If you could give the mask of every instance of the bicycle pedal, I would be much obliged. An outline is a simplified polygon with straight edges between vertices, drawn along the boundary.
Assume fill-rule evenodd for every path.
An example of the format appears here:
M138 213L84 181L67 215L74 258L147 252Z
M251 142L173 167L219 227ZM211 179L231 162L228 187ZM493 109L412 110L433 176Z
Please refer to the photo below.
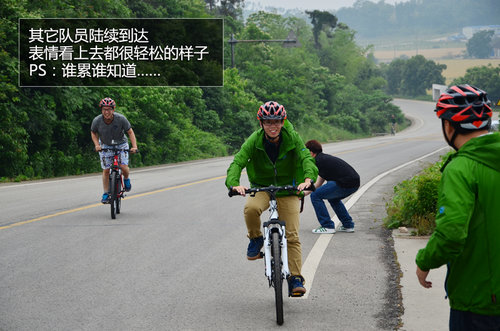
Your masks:
M260 258L264 258L265 257L265 253L264 252L260 252L259 254Z

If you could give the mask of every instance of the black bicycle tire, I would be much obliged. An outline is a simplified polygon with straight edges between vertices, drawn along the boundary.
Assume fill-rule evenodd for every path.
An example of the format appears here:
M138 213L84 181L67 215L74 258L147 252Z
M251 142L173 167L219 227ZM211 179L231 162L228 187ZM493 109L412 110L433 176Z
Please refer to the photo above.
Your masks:
M117 197L115 201L115 206L116 214L120 214L121 210L121 198L119 197Z
M113 174L112 173L110 180L109 186L110 192L110 201L111 214L111 218L114 219L116 218L115 208L116 192L116 176Z
M121 184L122 186L121 176L117 174L116 187L116 191L117 193L115 203L116 214L120 214L121 208L121 193L122 189Z
M271 246L272 253L272 263L271 261L272 269L272 274L275 293L276 315L277 324L282 325L284 321L283 316L283 290L282 288L283 284L283 280L281 272L281 250L278 232L272 232L272 248Z

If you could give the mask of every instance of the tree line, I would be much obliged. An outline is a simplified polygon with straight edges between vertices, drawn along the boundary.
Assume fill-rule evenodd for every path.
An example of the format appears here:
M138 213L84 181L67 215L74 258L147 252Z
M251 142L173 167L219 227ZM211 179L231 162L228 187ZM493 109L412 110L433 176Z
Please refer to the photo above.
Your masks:
M376 65L370 47L362 47L355 43L355 31L328 12L317 11L307 12L312 23L298 17L287 17L265 12L254 13L244 22L241 16L242 1L161 0L153 1L111 0L58 0L52 1L16 0L0 0L0 177L7 178L41 178L99 171L100 167L90 139L90 125L93 118L100 113L97 102L105 96L113 97L117 104L117 111L123 113L132 123L141 153L133 156L132 166L152 165L228 155L236 151L242 143L258 126L256 111L263 102L273 100L285 105L291 122L305 140L314 138L324 142L365 136L388 131L392 114L400 124L404 119L400 109L391 103L386 69ZM21 88L17 86L17 26L19 17L27 18L62 17L94 18L103 17L181 17L185 18L224 17L225 62L224 87L165 88L99 87ZM226 44L232 34L237 39L284 39L293 30L301 46L288 48L272 43L237 44L235 50L235 68L230 67L230 48Z

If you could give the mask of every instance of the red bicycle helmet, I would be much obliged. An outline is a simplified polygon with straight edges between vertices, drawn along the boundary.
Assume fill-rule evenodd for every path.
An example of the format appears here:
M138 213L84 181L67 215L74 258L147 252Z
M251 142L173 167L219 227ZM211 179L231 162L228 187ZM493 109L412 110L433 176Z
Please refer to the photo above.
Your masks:
M279 103L273 101L269 101L262 105L261 105L259 109L257 114L257 118L260 120L283 120L287 118L286 110L285 110L284 106L279 104Z
M103 99L102 99L99 104L100 108L105 107L112 107L114 109L116 106L116 104L114 100L108 97L107 97Z
M459 85L450 87L446 92L441 95L436 105L435 111L438 118L450 121L454 127L459 127L466 130L470 130L489 129L492 115L491 102L487 97L487 93L479 88L465 84L467 85Z

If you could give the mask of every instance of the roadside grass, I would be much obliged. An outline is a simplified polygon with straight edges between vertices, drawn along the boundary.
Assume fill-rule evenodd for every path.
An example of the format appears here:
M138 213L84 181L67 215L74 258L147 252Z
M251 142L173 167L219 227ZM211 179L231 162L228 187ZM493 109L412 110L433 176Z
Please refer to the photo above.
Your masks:
M391 201L386 203L386 208L387 216L384 220L384 224L387 228L392 229L400 227L406 227L416 229L411 233L414 235L428 235L432 233L435 227L435 218L437 207L438 188L441 177L440 169L451 152L441 157L441 161L435 163L429 166L415 176L408 180L403 181L394 187L394 194Z

